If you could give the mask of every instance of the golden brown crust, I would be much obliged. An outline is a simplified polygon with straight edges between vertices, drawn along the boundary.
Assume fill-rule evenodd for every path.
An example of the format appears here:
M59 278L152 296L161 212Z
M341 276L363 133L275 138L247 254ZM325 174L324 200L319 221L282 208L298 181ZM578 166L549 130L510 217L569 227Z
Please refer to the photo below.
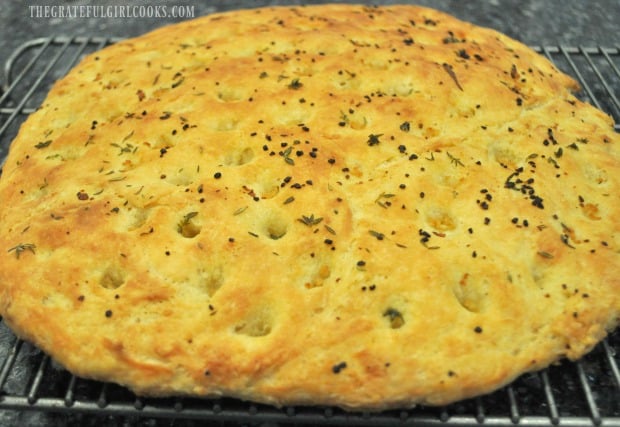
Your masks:
M433 10L410 6L372 7L335 5L248 10L213 15L169 27L115 45L89 56L54 87L40 109L26 121L11 148L0 182L0 312L9 325L77 375L121 383L145 395L226 395L276 404L322 404L371 409L445 403L494 390L519 375L564 357L579 358L617 325L620 311L618 139L609 117L570 94L577 84L527 47L491 30L476 27Z

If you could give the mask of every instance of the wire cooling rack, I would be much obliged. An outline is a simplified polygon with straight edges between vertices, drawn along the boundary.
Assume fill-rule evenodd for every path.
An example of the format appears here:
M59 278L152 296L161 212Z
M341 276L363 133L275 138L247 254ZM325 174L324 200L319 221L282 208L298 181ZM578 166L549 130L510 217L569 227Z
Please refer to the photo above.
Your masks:
M620 426L620 331L610 336L579 362L564 361L540 372L525 374L510 385L491 394L438 408L422 407L378 413L351 413L329 407L295 407L277 408L229 399L144 399L117 385L86 380L75 376L58 366L34 346L15 337L5 324L0 320L0 423L11 414L17 420L22 414L38 414L45 423L53 425L106 425L191 426L212 423L223 425L289 426L296 425L419 426L509 426L514 425L537 426ZM112 38L78 37L51 37L36 39L23 44L12 53L4 65L5 80L0 93L0 159L4 159L9 145L25 118L39 106L53 83L67 73L82 57L117 41ZM580 82L583 89L580 97L611 115L620 124L620 47L548 46L534 48ZM614 129L620 132L618 123Z

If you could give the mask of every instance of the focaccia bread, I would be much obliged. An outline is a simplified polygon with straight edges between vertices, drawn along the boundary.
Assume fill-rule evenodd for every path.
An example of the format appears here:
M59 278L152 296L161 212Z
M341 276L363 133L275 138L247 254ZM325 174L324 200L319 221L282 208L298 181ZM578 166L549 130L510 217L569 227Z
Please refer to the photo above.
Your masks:
M202 17L121 42L87 57L53 88L39 109L27 119L12 145L0 181L0 311L8 325L76 375L123 384L143 396L229 396L277 405L328 405L367 410L442 404L495 390L523 373L542 368L561 358L578 359L617 326L620 312L619 140L609 116L571 95L579 85L529 48L494 31L480 28L433 10L411 6L369 7L345 5L242 10Z

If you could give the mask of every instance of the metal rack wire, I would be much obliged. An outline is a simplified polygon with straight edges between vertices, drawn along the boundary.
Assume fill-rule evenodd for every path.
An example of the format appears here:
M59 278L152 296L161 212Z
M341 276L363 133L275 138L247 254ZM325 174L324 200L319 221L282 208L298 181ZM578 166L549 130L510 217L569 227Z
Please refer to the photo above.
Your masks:
M277 408L229 399L144 399L117 385L86 380L72 375L58 366L46 355L28 343L15 337L5 324L0 321L0 413L8 411L115 417L129 419L174 420L177 427L180 420L217 422L221 425L341 425L374 426L436 425L457 426L557 425L566 426L620 426L620 332L611 335L583 359L575 363L564 362L539 372L524 375L508 386L492 394L439 408L419 407L415 409L377 413L351 413L329 407L295 407ZM9 145L25 118L39 106L53 82L66 74L83 56L118 41L112 38L78 37L50 37L36 39L23 44L14 51L4 65L5 81L0 92L0 159L4 158ZM560 68L577 79L583 87L580 97L610 114L616 123L620 123L620 47L595 47L533 46L535 50L549 58ZM619 124L614 128L620 132Z

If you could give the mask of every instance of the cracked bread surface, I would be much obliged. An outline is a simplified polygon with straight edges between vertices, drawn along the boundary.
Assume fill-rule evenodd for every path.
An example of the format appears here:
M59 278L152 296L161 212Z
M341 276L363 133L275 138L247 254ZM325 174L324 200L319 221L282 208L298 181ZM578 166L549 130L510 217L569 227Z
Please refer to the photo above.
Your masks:
M27 119L11 146L0 181L0 312L9 326L76 375L123 384L142 396L229 396L277 405L332 405L350 409L378 410L423 404L440 405L495 390L525 372L540 369L562 358L579 359L617 326L620 310L618 137L609 116L573 96L579 85L529 48L493 30L477 27L435 10L412 6L325 5L252 9L215 14L163 28L110 46L89 56L55 84L40 108Z

